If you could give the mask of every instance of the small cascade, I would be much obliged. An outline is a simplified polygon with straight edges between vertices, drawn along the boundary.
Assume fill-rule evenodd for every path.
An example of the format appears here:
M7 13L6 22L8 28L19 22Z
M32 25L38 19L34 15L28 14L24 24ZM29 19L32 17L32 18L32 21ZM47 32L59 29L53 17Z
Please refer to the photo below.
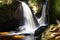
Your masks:
M42 6L41 9L41 14L40 18L37 18L38 22L40 26L38 28L35 32L34 36L36 37L36 40L41 40L41 36L44 31L45 31L48 26L48 20L47 7L47 0L43 0Z
M41 17L37 19L39 24L41 25L39 26L47 26L48 24L46 21L48 20L47 15L46 9L47 5L47 2L43 3L45 4L42 4L42 8L41 11L42 9Z
M26 29L22 32L26 33L27 31L27 33L34 32L35 26L34 20L32 14L32 13L28 5L23 2L22 3L24 13L25 23L23 27Z
M20 29L21 31L16 32L18 33L14 33L10 32L13 34L10 35L17 34L34 34L35 30L37 29L35 23L32 13L29 7L26 3L22 2L23 11L24 15L24 25L19 27L17 30Z

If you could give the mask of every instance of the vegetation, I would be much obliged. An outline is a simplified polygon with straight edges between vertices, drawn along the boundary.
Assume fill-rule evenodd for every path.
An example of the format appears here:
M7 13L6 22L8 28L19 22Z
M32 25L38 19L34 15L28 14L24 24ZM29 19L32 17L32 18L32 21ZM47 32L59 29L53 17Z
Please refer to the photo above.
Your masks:
M36 1L38 0L29 0L29 4L32 9L33 10L35 14L39 12L40 12L40 10L41 0Z
M0 0L0 7L5 4L9 4L8 5L12 3L12 0Z
M57 20L57 25L53 25L55 24L49 26L42 35L42 40L60 40L60 22L58 21Z
M60 6L59 6L60 4L60 0L49 0L49 23L51 24L55 24L56 23L56 19L60 21Z
M60 0L55 0L55 10L56 20L57 18L60 22Z
M49 12L48 10L49 16L49 21L50 25L45 31L42 35L41 37L43 37L40 39L45 40L60 40L60 0L49 0L49 6L48 4L49 8ZM55 24L56 22L56 26ZM57 20L58 20L58 21L57 22Z

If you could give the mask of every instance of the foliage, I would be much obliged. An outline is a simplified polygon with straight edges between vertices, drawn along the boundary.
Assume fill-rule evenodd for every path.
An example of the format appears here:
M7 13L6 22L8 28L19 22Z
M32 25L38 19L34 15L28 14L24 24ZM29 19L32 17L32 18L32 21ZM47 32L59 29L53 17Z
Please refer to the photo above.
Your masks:
M60 3L60 0L49 0L49 19L50 23L54 22L54 24L56 19L60 21L60 5L59 7Z
M60 22L60 0L55 0L55 10L56 20L57 18Z
M5 4L11 4L12 2L12 0L0 0L0 7Z
M36 1L38 0L29 0L29 4L32 9L36 15L37 12L40 12L40 8L41 0Z
M42 40L60 40L60 22L58 21L57 20L57 25L55 25L53 24L48 27L42 35Z

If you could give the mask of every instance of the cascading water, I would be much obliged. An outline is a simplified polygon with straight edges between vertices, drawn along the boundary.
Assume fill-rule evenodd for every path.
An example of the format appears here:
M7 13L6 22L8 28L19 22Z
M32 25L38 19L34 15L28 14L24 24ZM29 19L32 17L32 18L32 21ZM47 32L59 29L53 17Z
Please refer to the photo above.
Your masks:
M15 32L11 32L10 34L7 35L14 35L25 34L34 34L34 33L38 28L42 26L46 26L48 24L45 24L46 14L45 9L46 11L46 4L43 5L42 14L40 18L41 19L37 19L39 24L41 25L37 27L36 28L33 16L31 11L28 5L23 2L22 1L22 5L24 14L24 25L23 26L18 28L18 29L22 30L16 33ZM27 37L23 40L34 40L34 37L32 37L28 36L30 37ZM32 35L32 36L33 36L34 35Z
M18 29L22 30L16 33L12 32L14 33L12 33L8 35L20 34L34 34L37 29L42 26L47 26L46 22L45 24L46 14L46 6L47 4L46 3L43 5L42 14L40 18L38 19L37 19L39 24L41 25L37 27L36 28L35 24L32 13L29 7L26 3L22 2L22 4L24 15L24 25L23 26L18 28Z
M22 4L24 17L24 25L19 27L18 29L22 30L17 32L18 33L12 32L9 34L7 35L12 35L17 34L15 35L24 34L34 34L37 29L41 26L45 26L48 24L45 24L46 12L45 13L46 8L46 4L43 5L42 14L40 18L41 19L37 19L40 25L40 26L37 27L36 27L32 13L29 7L26 3L22 2L21 1Z
M17 32L11 31L10 34L2 35L3 36L7 36L5 35L10 36L16 35L23 34L21 35L28 34L33 34L25 37L27 38L23 38L23 40L34 40L34 36L33 35L36 29L36 28L33 16L31 11L29 7L26 3L22 2L21 1L23 9L24 21L24 25L23 26L19 26L18 30L19 29L22 30ZM0 34L0 36L1 36L1 35Z
M21 31L16 32L18 33L12 32L10 32L12 33L8 35L12 35L17 34L15 35L20 34L34 34L35 30L37 29L35 24L33 16L31 11L29 7L26 3L22 2L21 1L23 9L24 21L24 25L19 27L17 30L20 29Z
M38 20L38 22L40 26L38 28L35 32L34 37L35 35L36 40L41 40L41 36L44 31L45 31L48 26L48 20L47 7L47 0L43 0L42 6L41 9L41 17L36 19Z
M46 16L47 15L46 10L47 3L46 1L43 5L42 3L42 10L41 17L37 19L38 23L40 24L40 28L42 26L47 26L49 24L45 22L47 21L45 20L48 20Z
M36 25L35 27L35 25L34 21L31 10L30 9L28 5L23 2L22 1L22 6L23 8L25 21L23 27L24 28L26 29L21 31L24 33L34 33ZM20 31L20 33L21 33L21 32Z

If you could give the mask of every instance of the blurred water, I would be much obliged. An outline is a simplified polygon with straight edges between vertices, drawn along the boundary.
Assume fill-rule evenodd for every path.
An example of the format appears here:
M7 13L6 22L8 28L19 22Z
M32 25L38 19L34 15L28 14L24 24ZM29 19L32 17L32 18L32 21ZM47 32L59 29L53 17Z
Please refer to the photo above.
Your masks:
M26 37L21 40L34 40L34 36L26 36Z
M19 27L20 30L22 30L17 33L19 34L20 33L21 34L26 33L33 34L31 33L35 34L33 33L35 32L36 28L33 16L31 11L28 5L24 2L22 2L23 11L24 17L24 25Z
M17 40L35 40L34 35L35 30L39 29L37 28L36 28L35 24L32 13L29 7L26 3L22 2L22 5L24 13L24 17L25 21L23 26L18 28L22 31L16 32L18 33L10 32L12 33L7 35L14 35L17 34L15 35L24 34L31 34L33 35L29 35L24 38L20 39ZM42 15L41 16L39 20L38 18L38 21L41 27L42 26L46 26L48 24L45 24L46 12L46 4L44 4L43 7L42 11Z
M47 26L48 24L46 21L48 20L47 15L46 9L47 5L47 3L46 1L43 5L42 3L41 9L42 7L41 11L42 9L41 16L41 17L37 19L39 24L41 25L39 26Z

